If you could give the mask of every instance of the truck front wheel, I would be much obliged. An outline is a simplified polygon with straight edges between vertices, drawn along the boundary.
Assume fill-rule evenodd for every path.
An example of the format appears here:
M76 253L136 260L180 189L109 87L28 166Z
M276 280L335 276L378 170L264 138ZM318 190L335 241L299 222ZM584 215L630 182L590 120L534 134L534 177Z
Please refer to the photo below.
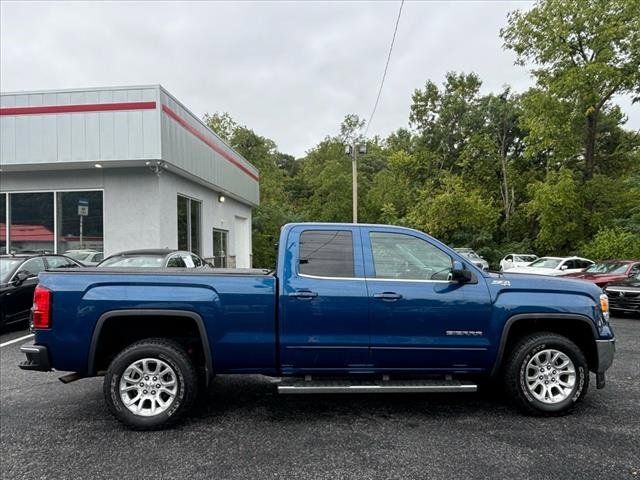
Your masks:
M189 356L178 343L165 339L158 338L139 341L129 346L117 355L111 363L105 375L103 389L106 402L110 410L118 420L135 429L142 430L153 430L163 428L178 421L190 408L197 394L197 375Z
M528 413L536 415L560 415L568 412L586 395L589 383L589 371L585 356L577 345L566 337L552 333L540 333L523 338L512 349L505 368L505 385L508 393L518 406Z

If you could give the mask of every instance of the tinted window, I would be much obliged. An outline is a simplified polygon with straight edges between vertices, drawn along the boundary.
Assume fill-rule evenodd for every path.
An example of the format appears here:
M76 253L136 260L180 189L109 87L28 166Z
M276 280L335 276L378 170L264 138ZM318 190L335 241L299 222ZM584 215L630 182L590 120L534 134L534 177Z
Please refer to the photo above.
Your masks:
M352 232L348 231L313 231L309 230L303 232L300 237L300 259L299 272L302 274L329 277L354 277L354 262Z
M76 267L76 264L69 260L63 257L55 256L46 257L47 264L49 269L62 268L69 268Z
M41 272L45 270L45 266L44 261L42 257L38 257L28 260L20 267L19 267L18 271L25 271L31 275L29 276L34 276Z
M195 255L190 255L191 259L195 267L199 267L203 265L203 263L201 259Z
M184 268L187 266L186 265L182 257L178 255L177 255L170 258L167 263L167 267L176 268Z
M0 258L0 282L6 282L9 278L14 270L23 260L20 258L8 258Z
M376 278L419 280L448 280L452 265L451 258L444 252L424 240L409 235L392 233L370 233L373 257Z

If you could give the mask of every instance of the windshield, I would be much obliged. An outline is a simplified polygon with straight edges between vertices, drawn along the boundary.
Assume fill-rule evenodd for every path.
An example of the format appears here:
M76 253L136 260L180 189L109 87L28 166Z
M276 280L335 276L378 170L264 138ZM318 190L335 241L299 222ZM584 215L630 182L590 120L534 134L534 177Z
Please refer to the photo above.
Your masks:
M514 255L514 261L517 262L532 262L536 260L538 258L534 255Z
M554 269L558 267L562 261L562 259L546 258L542 258L530 264L529 267L540 268L547 268Z
M97 266L102 267L144 267L148 268L155 267L163 267L165 263L165 257L162 255L141 255L137 256L117 256L106 259Z
M0 258L0 283L6 283L9 279L11 274L18 265L24 260L20 258Z
M95 252L66 252L65 255L74 259L80 261L88 260L93 254Z
M623 274L627 271L628 265L623 263L617 262L609 262L605 263L597 263L592 265L584 271L588 273L611 274Z

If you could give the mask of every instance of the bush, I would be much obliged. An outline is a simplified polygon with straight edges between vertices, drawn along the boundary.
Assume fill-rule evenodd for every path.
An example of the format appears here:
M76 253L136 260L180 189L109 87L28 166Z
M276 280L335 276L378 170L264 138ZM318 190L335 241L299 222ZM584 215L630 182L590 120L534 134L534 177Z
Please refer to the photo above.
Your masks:
M617 228L611 228L601 229L591 241L582 244L580 250L583 256L595 260L620 259L640 259L640 234L633 233L623 229Z

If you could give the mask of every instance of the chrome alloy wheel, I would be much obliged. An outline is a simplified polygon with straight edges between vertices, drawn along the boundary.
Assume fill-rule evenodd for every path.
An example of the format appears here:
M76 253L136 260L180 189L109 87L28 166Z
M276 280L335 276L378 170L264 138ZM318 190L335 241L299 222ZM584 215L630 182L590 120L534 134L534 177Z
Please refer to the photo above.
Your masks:
M570 358L563 352L553 349L546 349L535 354L529 361L526 367L526 386L529 393L542 403L549 404L557 404L567 399L571 394L574 388L576 381L576 370L574 365Z
M120 380L119 391L121 399L126 408L134 414L147 417L161 414L171 406L177 396L177 376L173 368L163 361L155 358L143 358L131 363L125 370Z

